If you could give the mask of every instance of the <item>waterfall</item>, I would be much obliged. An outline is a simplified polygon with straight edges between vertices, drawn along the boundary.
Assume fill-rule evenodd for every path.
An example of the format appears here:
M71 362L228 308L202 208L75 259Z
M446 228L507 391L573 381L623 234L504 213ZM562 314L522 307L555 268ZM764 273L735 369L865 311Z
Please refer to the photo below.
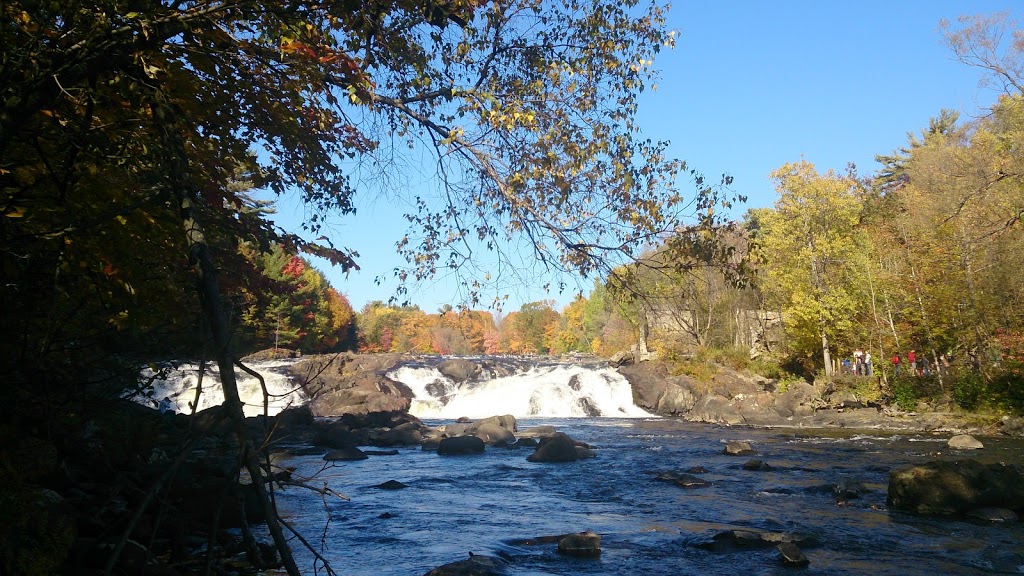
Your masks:
M199 378L199 366L195 362L157 367L146 367L140 372L143 383L152 380L152 395L140 394L133 398L137 402L154 407L165 397L169 399L170 409L176 412L191 412L191 404L195 399L195 393ZM251 362L247 365L263 377L269 393L268 414L273 415L288 407L307 403L307 398L289 378L287 368L296 362L290 359L286 360ZM258 379L242 371L236 371L237 384L245 415L254 416L262 414L264 401L263 391ZM224 403L224 397L217 366L211 362L207 367L202 382L202 391L196 412Z
M455 419L460 417L481 418L497 414L512 414L518 418L535 417L593 417L644 418L652 416L633 404L631 387L627 380L616 371L606 366L586 366L574 363L545 363L523 368L513 375L458 383L446 377L434 367L427 365L403 366L388 373L388 377L409 387L415 395L409 413L421 418Z

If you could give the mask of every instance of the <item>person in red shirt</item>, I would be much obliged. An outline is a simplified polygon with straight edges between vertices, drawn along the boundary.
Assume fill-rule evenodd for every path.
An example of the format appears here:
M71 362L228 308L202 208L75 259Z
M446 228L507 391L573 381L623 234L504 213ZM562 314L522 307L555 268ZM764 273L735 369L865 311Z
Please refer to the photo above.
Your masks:
M901 364L902 360L900 355L898 353L893 356L892 361L894 368L894 376L897 377L901 374Z
M917 375L916 351L912 349L908 352L907 357L908 367L912 374Z

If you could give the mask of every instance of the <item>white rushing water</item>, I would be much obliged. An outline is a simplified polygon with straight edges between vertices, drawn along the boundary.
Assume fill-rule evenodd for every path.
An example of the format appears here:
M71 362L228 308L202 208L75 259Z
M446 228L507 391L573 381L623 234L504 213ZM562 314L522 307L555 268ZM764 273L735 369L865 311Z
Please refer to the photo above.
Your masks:
M454 419L459 417L482 418L498 414L512 414L518 418L535 417L587 417L644 418L652 416L633 404L631 388L627 380L611 368L566 364L539 365L510 376L481 381L455 383L432 367L400 367L389 373L389 377L408 386L415 395L409 412L420 418Z
M167 396L170 403L170 409L176 412L190 413L199 380L199 365L192 363L184 363L173 367L164 367L161 375L156 376L152 368L148 367L142 370L141 379L146 382L152 379L153 391L151 398L143 395L135 396L134 401L156 408L159 402ZM248 363L248 367L259 373L264 379L269 395L268 414L273 415L290 406L297 406L307 403L306 397L286 375L287 369L296 360L280 360ZM255 416L263 413L264 394L258 379L236 369L237 382L245 416ZM208 364L202 379L202 390L196 412L224 403L224 397L216 364Z

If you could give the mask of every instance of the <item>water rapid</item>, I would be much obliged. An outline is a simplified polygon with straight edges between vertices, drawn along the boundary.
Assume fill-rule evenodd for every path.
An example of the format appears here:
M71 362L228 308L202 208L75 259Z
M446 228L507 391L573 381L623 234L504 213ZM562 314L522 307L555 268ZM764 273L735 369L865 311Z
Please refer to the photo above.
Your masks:
M476 381L456 382L442 374L434 365L406 365L390 372L389 377L408 386L415 395L409 412L422 419L439 418L482 418L497 414L511 414L519 418L546 417L611 417L626 418L651 417L651 415L633 404L631 388L627 380L616 371L606 366L587 366L576 363L547 362L520 366L514 374L502 376L486 374Z
M224 396L216 364L207 364L203 372L198 363L175 363L145 367L140 374L142 382L152 384L151 390L136 396L133 400L156 408L164 398L168 398L171 411L189 413L196 402L196 392L201 382L201 392L195 412L223 404ZM261 375L266 385L268 395L267 414L273 415L290 406L300 406L309 400L302 391L288 376L288 367L294 364L294 360L248 362L247 366ZM264 413L264 392L258 378L236 369L237 384L245 415L253 417Z

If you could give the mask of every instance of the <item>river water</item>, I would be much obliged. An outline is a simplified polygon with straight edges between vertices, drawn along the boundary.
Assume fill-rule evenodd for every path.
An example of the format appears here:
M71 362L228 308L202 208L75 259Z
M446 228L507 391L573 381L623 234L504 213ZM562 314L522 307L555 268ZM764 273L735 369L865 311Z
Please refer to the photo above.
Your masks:
M553 364L535 366L509 377L459 386L423 364L391 373L417 393L412 410L432 426L450 423L456 415L481 416L511 413L519 418L519 429L549 424L595 447L597 458L556 465L526 462L533 449L488 448L481 456L442 456L414 447L399 448L396 455L375 455L364 461L325 463L319 455L282 455L277 464L296 467L296 476L345 495L347 500L291 486L276 494L281 512L340 575L421 575L438 566L467 558L469 552L501 558L509 575L666 575L883 574L1024 574L1024 531L1019 524L997 524L961 519L920 517L886 509L888 471L911 464L968 457L982 461L1024 464L1024 440L1008 438L981 438L986 448L965 453L947 449L948 434L726 427L649 416L632 404L623 380L612 369ZM725 548L713 545L715 534L738 529L800 535L809 566L800 570L783 566L776 548ZM525 544L525 540L592 529L603 537L600 558L582 559L560 556L552 544ZM710 486L688 489L654 479L659 472L683 472L699 466ZM186 379L161 381L158 393L187 398L196 386ZM311 554L294 541L298 560L306 575L327 573ZM758 454L742 458L723 454L725 441L749 441ZM838 504L833 489L840 484L867 489L860 497ZM285 380L272 377L267 380L282 399L295 388ZM742 469L750 458L760 459L773 469L764 472ZM390 479L406 484L405 489L387 490L376 487ZM581 407L604 416L578 417ZM281 365L269 364L268 372L283 373ZM216 395L215 382L203 386ZM310 447L294 445L292 453Z
M501 557L508 562L506 573L526 575L787 574L795 570L781 565L776 548L721 550L708 546L716 533L736 528L800 534L810 538L802 548L811 563L801 574L1024 574L1024 530L1016 525L918 517L885 509L888 470L912 463L961 456L947 452L945 435L915 434L891 435L828 430L772 430L718 427L666 419L545 419L520 421L520 427L548 423L596 447L597 458L564 464L536 464L525 461L531 450L490 448L481 456L446 456L409 447L398 454L328 466L319 457L293 457L281 462L351 498L321 500L318 495L291 488L280 495L280 507L342 575L416 575L473 553ZM522 540L592 529L603 537L599 559L569 559L556 553L554 544L523 545ZM1020 462L1024 447L1019 439L983 438L986 447L969 455L980 460ZM657 471L684 471L698 465L708 470L699 476L712 482L709 487L686 489L653 480ZM748 440L773 471L747 471L741 465L751 458L724 455L723 441ZM843 506L837 504L832 487L860 481L869 492ZM375 486L391 479L409 487L390 491ZM316 573L310 556L299 553L309 574Z

